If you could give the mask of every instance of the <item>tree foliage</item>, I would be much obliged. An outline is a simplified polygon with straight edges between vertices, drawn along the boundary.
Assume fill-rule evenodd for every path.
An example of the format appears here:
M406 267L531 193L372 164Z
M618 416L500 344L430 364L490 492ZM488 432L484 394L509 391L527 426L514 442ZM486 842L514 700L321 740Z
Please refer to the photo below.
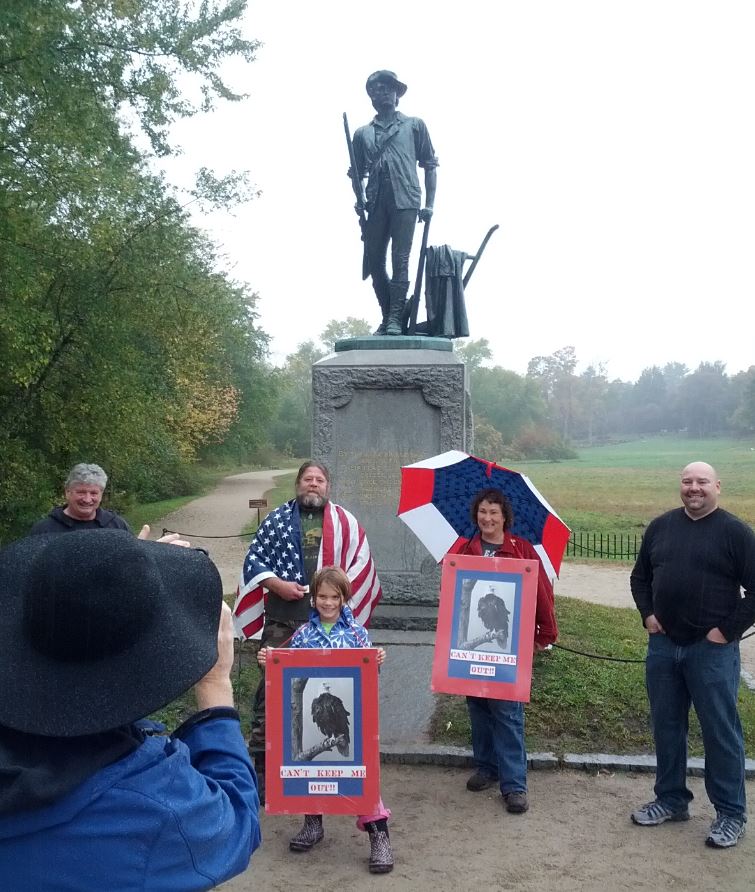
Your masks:
M732 418L732 423L737 430L748 433L755 432L755 366L751 366L748 370L737 375L734 380L735 386L738 394L737 407Z
M463 343L457 341L454 348L456 355L464 362L468 375L474 373L492 358L492 352L488 340L484 338L479 339L471 339Z
M298 457L308 456L311 451L312 405L312 395L311 382L313 364L326 355L326 351L311 339L299 344L297 350L287 356L285 363L279 374L280 399L275 417L272 424L272 435L275 446L286 455Z
M266 337L256 325L255 297L224 274L212 244L190 222L186 208L158 175L151 173L135 141L136 130L146 134L153 153L168 153L167 128L174 119L211 106L215 100L237 98L219 76L219 66L230 54L251 60L256 44L241 38L237 24L244 2L190 4L167 0L44 0L34 3L11 0L0 10L0 345L5 373L0 383L0 451L9 485L0 495L0 536L20 533L48 507L69 464L79 460L97 461L109 471L114 490L146 498L177 494L186 483L190 465L202 451L231 436L255 399L254 370L265 370ZM205 198L227 201L234 188L204 173L199 189ZM179 86L179 77L193 77L200 99L187 99ZM273 408L263 398L259 423Z
M506 459L539 458L563 458L571 453L569 442L592 444L618 436L683 431L696 438L734 431L745 433L755 431L755 368L730 378L722 361L704 362L692 372L679 361L644 369L635 383L609 379L603 366L589 366L579 374L575 348L567 346L549 355L537 355L530 360L526 376L489 364L492 355L486 338L455 346L457 354L467 363L475 422L475 449L489 448Z
M343 339L363 337L371 334L369 324L366 320L359 318L350 316L343 320L331 320L320 335L320 340L324 348L328 352L333 352L336 341Z

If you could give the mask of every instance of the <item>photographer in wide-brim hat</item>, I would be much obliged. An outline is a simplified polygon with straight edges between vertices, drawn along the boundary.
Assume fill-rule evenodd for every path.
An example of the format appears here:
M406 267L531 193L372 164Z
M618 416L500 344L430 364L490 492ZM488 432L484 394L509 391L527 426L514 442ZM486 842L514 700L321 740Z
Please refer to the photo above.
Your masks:
M244 870L260 841L256 781L233 704L230 673L234 659L231 613L223 602L219 573L206 554L199 550L140 540L122 529L27 537L0 551L0 652L3 656L3 683L0 693L0 874L7 889L101 889L204 890ZM198 710L170 736L152 735L140 721L193 687Z

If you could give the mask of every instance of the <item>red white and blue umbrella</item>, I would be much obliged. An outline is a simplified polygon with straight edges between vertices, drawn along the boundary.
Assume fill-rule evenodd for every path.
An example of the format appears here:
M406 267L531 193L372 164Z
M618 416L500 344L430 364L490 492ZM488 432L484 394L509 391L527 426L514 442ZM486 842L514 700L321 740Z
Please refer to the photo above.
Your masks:
M470 517L470 503L480 489L493 487L503 492L513 508L514 522L509 532L530 542L537 552L550 578L558 574L570 531L526 475L456 450L453 450L401 468L402 478L398 516L409 527L438 562L460 538L469 538L478 530Z

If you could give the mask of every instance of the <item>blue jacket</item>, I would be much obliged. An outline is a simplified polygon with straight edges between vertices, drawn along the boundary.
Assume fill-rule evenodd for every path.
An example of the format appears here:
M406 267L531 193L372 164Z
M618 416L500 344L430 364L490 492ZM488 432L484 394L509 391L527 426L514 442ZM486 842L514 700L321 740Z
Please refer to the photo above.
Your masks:
M148 736L134 752L99 771L50 806L0 817L0 887L11 892L100 892L110 889L120 892L185 892L207 890L245 869L260 840L256 779L237 719L221 716L186 725L181 738Z
M317 610L313 609L310 614L310 619L296 631L291 639L285 646L292 648L368 648L372 646L366 629L356 621L350 608L344 605L336 622L328 634L323 627Z

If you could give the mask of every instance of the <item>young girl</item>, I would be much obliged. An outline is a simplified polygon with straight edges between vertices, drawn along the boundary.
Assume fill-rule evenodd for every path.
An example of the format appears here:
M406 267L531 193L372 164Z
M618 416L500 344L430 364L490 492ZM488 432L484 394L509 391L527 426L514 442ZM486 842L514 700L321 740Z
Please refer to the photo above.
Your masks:
M351 596L351 584L345 572L340 567L323 567L313 575L311 583L311 601L313 608L308 622L301 626L285 646L292 648L360 648L372 646L367 631L356 622L347 603ZM391 813L381 801L375 814L357 817L357 828L368 831L371 845L369 868L371 873L386 873L391 871L394 863L387 825ZM304 826L290 841L291 851L307 852L324 838L322 815L305 815ZM264 667L269 648L261 648L258 654L258 663ZM377 665L381 665L385 658L384 648L377 648Z

